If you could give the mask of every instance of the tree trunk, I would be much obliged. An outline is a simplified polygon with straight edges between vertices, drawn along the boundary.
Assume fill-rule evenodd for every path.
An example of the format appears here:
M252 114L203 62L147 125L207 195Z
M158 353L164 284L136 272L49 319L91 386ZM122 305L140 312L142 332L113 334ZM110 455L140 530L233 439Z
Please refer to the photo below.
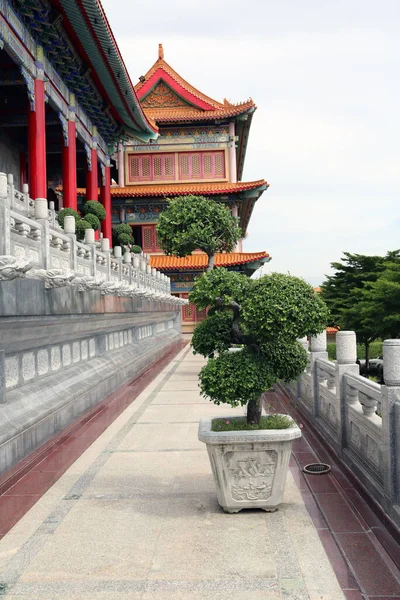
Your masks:
M250 400L247 406L247 423L258 424L260 423L261 415L262 411L261 404L261 398Z
M208 263L207 272L213 270L214 266L215 256L215 254L211 254L213 255L208 255Z
M365 342L365 363L366 375L370 374L369 373L369 342Z

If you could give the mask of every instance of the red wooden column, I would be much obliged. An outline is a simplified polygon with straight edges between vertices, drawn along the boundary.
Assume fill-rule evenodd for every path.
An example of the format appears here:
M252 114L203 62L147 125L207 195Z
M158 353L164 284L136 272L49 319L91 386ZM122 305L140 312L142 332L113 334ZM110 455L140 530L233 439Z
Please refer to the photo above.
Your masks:
M101 228L104 238L108 238L110 241L110 246L112 246L112 213L111 190L111 179L110 166L104 166L104 176L100 190L100 200L105 209L106 213L106 217L101 224Z
M90 164L88 160L86 175L86 200L98 201L98 164L97 149L93 147L89 149L90 153Z
M36 63L37 75L34 81L34 102L30 104L30 109L28 115L28 140L29 162L29 175L30 197L34 199L47 197L46 149L45 103L44 84L44 74L43 65L39 59ZM38 59L42 55L38 53Z
M64 136L64 144L62 154L63 176L63 207L77 209L77 173L76 150L76 133L75 112L72 99L71 105L69 109L69 117L67 125L67 136Z

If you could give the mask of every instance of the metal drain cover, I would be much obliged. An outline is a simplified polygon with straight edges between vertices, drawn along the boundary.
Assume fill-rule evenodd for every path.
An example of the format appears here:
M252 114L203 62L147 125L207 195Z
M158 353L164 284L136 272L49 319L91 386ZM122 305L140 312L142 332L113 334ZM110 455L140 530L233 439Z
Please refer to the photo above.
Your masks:
M331 466L327 464L321 463L313 463L307 465L303 468L303 472L308 473L306 474L322 475L330 473L331 469Z

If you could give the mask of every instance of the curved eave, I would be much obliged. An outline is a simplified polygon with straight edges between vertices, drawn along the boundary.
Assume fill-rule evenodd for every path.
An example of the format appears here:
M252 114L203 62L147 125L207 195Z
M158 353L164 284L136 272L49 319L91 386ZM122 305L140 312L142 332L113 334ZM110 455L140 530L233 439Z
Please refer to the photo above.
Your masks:
M114 117L120 125L128 134L136 136L145 141L158 138L157 128L150 123L144 113L137 98L132 84L102 7L99 0L54 0L54 3L61 7L63 13L74 33L76 38L74 41L81 46L88 59L94 78L111 110Z

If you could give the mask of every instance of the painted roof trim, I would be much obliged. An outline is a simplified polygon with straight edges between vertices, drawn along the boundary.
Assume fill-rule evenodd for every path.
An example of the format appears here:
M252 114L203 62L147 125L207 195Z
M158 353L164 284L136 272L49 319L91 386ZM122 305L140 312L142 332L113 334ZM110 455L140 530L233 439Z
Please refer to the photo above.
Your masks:
M256 190L261 193L270 186L265 180L259 180L254 182L243 182L229 183L227 182L195 183L144 185L135 185L123 187L111 187L111 194L113 198L157 197L162 197L166 198L183 195L199 194L209 196L207 195L229 194ZM78 188L77 192L80 197L86 194L86 188Z
M158 137L157 127L149 121L142 109L108 21L100 0L50 0L53 4L62 11L64 17L84 50L94 74L103 89L98 91L106 95L112 106L114 116L116 116L120 126L126 133L147 141Z

